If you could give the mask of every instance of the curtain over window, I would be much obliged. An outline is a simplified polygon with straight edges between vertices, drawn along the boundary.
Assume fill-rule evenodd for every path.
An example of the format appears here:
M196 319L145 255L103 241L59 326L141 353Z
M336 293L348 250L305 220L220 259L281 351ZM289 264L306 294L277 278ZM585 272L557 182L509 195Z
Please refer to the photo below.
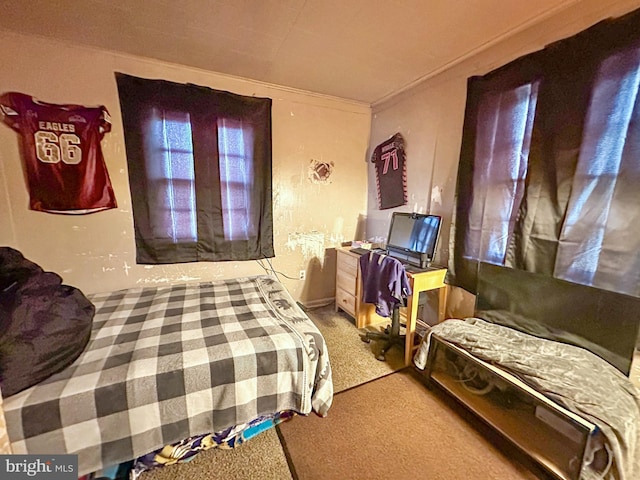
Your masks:
M161 80L142 79L118 73L116 77L123 117L133 210L138 263L151 264L205 261L246 260L273 257L271 189L271 99L248 97L198 86L173 83Z
M640 15L640 10L617 20L605 21L573 37L556 43L539 52L523 57L488 75L469 79L466 112L458 179L454 248L449 281L475 293L478 262L487 262L539 273L605 289L640 296L640 105L639 95L640 75Z

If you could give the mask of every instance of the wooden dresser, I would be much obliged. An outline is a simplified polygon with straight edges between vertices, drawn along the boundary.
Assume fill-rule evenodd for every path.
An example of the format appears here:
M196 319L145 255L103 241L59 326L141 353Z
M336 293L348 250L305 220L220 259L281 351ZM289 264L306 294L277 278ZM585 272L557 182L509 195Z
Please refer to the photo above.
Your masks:
M376 314L374 305L361 302L361 286L359 264L360 255L351 252L349 248L338 248L337 254L335 310L342 310L354 318L357 329L364 328L369 325L383 323L390 320ZM406 324L405 364L409 365L415 348L413 344L417 314L419 293L425 291L439 289L439 302L438 321L443 321L447 297L447 289L444 280L446 268L413 273L408 272L409 280L413 293L408 299L407 307L400 310Z
M361 296L360 292L359 269L359 255L351 252L347 249L338 249L337 254L336 277L336 312L341 309L353 317L357 322ZM357 328L362 328L365 326L356 324Z

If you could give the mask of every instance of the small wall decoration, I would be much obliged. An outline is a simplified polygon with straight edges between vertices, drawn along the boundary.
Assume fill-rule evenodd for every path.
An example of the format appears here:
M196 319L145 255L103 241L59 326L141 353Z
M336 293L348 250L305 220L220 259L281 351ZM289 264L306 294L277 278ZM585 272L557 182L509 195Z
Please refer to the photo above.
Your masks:
M309 178L312 183L319 184L323 184L330 183L329 178L333 172L334 162L323 162L316 160L312 159L310 162L309 173Z
M100 143L105 133L112 129L108 111L104 106L90 107L79 105L58 105L43 102L23 93L9 92L0 96L0 111L3 121L20 134L23 159L30 199L29 209L51 213L72 214L85 214L117 207L114 194L101 149Z
M404 139L400 133L396 133L393 137L377 146L372 154L371 161L375 164L379 209L387 209L407 204L406 179L406 166L404 144Z

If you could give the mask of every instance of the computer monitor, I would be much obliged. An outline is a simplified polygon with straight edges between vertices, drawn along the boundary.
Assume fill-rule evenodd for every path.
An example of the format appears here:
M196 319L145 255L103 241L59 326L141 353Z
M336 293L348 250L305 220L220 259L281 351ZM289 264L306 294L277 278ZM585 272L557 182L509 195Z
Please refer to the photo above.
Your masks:
M412 213L394 212L392 217L386 245L388 254L397 258L402 261L425 269L434 259L441 223L441 217L436 215Z

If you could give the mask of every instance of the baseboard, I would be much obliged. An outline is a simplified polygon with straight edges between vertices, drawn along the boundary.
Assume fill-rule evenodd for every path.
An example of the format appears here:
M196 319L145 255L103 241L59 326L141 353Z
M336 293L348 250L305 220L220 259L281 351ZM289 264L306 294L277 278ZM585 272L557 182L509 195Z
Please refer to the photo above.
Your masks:
M335 302L335 297L329 297L327 298L319 299L302 302L298 302L302 307L308 309L312 309L321 307L329 305Z

